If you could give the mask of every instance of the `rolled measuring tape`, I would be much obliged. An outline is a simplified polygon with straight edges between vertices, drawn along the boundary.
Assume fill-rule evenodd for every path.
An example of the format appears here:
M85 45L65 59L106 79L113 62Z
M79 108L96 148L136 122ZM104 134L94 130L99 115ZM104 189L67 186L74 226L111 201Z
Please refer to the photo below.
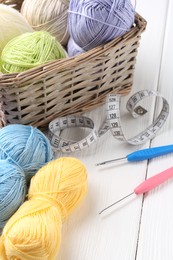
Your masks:
M147 90L137 92L131 96L127 102L126 107L133 117L136 118L145 114L148 111L139 105L137 106L138 103L145 98L154 96L162 99L162 107L160 112L158 116L151 125L149 125L146 129L135 136L129 139L126 138L123 132L120 115L120 109L121 95L117 94L116 96L112 94L107 96L106 101L106 118L98 131L95 128L93 120L87 117L83 116L77 116L73 115L55 119L49 125L49 132L48 136L50 140L52 146L57 150L64 152L69 152L80 151L88 147L95 142L108 131L110 130L113 136L117 139L121 141L125 141L133 145L138 145L144 143L149 139L153 139L164 124L169 114L169 105L167 101L159 92ZM82 127L91 129L91 133L78 142L70 140L64 139L61 135L62 131L67 128L73 128L77 128Z

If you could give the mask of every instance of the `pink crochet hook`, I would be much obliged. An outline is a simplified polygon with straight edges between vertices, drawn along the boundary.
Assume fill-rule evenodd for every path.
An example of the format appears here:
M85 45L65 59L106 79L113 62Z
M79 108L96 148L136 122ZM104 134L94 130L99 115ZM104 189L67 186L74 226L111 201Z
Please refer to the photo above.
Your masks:
M113 206L126 198L134 194L138 195L143 194L153 189L167 180L172 177L173 177L173 167L172 167L168 169L147 179L134 189L134 191L121 199L110 205L105 208L101 211L98 213L101 214L109 208Z

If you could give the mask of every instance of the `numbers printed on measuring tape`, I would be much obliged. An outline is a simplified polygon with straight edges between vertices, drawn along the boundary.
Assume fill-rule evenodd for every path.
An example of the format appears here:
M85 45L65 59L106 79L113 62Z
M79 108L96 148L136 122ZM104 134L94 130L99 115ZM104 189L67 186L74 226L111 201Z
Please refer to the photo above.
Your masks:
M60 150L63 152L70 152L79 151L85 148L90 146L93 142L95 142L97 138L97 134L95 129L94 127L94 123L90 118L82 116L68 116L66 117L58 118L49 123L49 134L48 136L50 140L52 146L58 150ZM75 127L84 127L89 128L92 130L90 134L86 137L78 142L70 141L72 140L67 140L61 137L60 136L61 131L67 128L72 128Z
M102 136L109 130L116 139L127 142L133 145L138 145L143 143L150 139L154 138L158 131L161 129L167 118L169 113L169 105L166 99L156 91L144 90L138 92L131 96L126 105L127 110L131 113L134 118L135 118L144 114L148 111L141 106L135 107L142 99L153 96L158 97L162 99L162 108L159 115L152 124L148 126L145 130L141 132L137 135L127 140L124 135L121 122L120 111L120 107L121 95L108 95L106 101L106 112L107 116L102 125L98 131L96 131L93 120L87 117L83 116L68 116L56 119L49 123L49 137L51 144L54 148L63 152L70 152L79 151L85 148L90 146L92 143L96 142L97 138ZM90 134L81 140L77 142L71 140L67 140L61 137L61 133L65 128L82 127L91 129Z

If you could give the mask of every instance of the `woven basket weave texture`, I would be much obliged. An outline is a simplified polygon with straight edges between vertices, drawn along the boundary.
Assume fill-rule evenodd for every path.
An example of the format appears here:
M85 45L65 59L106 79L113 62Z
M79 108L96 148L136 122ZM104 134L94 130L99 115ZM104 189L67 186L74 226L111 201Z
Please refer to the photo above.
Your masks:
M57 117L73 114L85 112L92 109L105 102L106 95L112 93L118 93L124 95L128 94L132 88L134 71L135 67L137 52L139 45L141 34L146 28L146 20L138 14L136 14L134 27L126 34L104 45L95 48L78 56L54 61L21 73L9 74L0 74L0 106L1 110L0 117L2 125L15 123L28 124L39 127L46 126L52 120Z

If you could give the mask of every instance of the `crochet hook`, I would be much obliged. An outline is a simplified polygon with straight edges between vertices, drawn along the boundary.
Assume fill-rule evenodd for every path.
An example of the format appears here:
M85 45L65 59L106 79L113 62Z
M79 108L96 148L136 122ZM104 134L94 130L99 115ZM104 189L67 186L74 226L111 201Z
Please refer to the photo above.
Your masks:
M173 167L171 167L162 172L155 175L149 178L143 182L133 190L133 192L127 195L119 200L108 206L98 213L101 214L108 209L121 201L125 199L133 194L134 194L138 195L143 194L153 189L167 180L172 177L173 177Z
M96 164L96 166L103 165L109 163L116 162L114 161L124 160L124 159L130 162L140 161L149 159L163 155L165 155L173 152L173 145L169 145L165 146L161 146L152 148L150 148L139 150L129 154L125 157L114 159L102 162Z

